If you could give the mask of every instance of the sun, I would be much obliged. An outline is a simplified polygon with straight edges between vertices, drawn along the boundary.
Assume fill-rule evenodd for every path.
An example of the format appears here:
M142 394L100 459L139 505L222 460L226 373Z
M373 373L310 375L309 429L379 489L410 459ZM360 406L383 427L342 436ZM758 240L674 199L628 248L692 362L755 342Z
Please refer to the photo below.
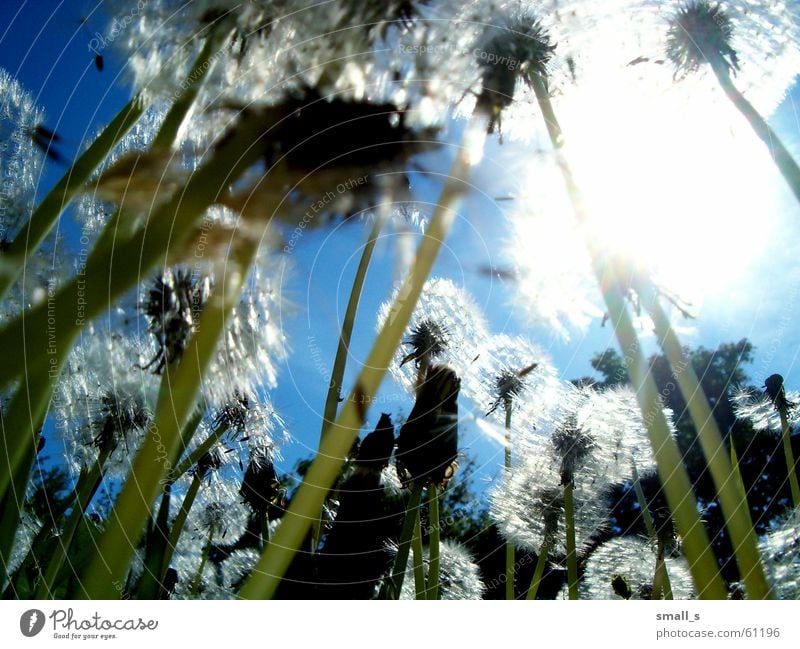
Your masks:
M762 253L775 230L781 195L781 181L763 145L733 107L713 90L695 93L675 93L649 98L624 85L604 94L587 84L558 109L567 142L562 152L574 172L590 213L589 235L604 249L649 270L659 286L677 295L697 313L704 300L732 291ZM582 301L576 279L563 276L572 269L587 268L587 256L576 235L568 245L556 245L554 231L577 229L563 220L575 220L567 202L552 191L540 191L542 169L531 169L529 201L541 217L529 222L519 240L525 248L515 258L524 267L533 247L539 257L534 263L557 275L556 299L561 299L563 308L580 308ZM534 241L553 241L536 247Z

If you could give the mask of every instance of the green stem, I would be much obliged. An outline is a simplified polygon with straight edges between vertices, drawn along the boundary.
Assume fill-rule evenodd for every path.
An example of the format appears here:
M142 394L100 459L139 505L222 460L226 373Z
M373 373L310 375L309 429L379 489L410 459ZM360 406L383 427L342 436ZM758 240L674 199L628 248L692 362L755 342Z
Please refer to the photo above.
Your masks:
M173 484L195 465L219 440L229 428L228 424L223 424L214 431L202 442L196 447L194 451L181 461L178 464L168 475L168 483Z
M427 599L426 583L424 572L424 559L421 528L421 519L419 507L414 511L414 524L412 540L412 556L415 585L415 594L417 600L423 600Z
M644 522L648 535L653 542L657 542L657 534L646 497L643 490L637 468L634 463L632 467L633 484Z
M192 69L186 81L184 90L171 106L152 144L152 149L166 148L171 147L177 138L178 131L194 103L204 80L216 60L215 55L229 38L231 30L220 25L212 26L204 44L193 64Z
M27 367L20 383L0 421L2 426L3 464L0 474L0 503L4 504L0 528L0 583L5 583L7 576L5 567L8 563L22 511L31 470L35 461L43 423L46 415L47 407L55 382L52 373L57 377L61 364L48 365L49 360L37 359L36 363Z
M205 545L197 571L193 580L191 591L192 598L197 595L202 579L202 574L210 554L211 544L211 537L209 533L209 537Z
M565 515L567 562L569 600L579 600L578 585L577 554L576 550L574 500L573 495L574 487L571 483L564 486L564 503Z
M720 504L731 539L739 570L751 599L769 599L769 588L761 562L755 533L746 499L738 486L720 433L706 397L692 366L675 334L652 286L644 281L638 281L637 290L653 320L659 344L668 360L673 374L684 397L712 478L716 487Z
M664 491L679 533L684 538L684 547L699 596L704 598L726 599L727 591L717 569L717 563L701 520L690 480L681 459L681 455L664 414L657 386L642 352L638 337L618 282L611 268L605 262L596 242L589 236L586 228L586 244L597 280L627 366L647 428ZM571 169L562 151L563 137L554 113L544 80L534 73L530 78L539 104L542 109L560 170L575 214L581 224L589 224L589 212Z
M189 513L198 493L202 483L202 479L199 474L195 474L184 498L180 509L173 522L169 535L160 571L159 581L163 584L167 572L179 540L181 534L185 526Z
M414 484L411 489L411 494L407 506L399 541L397 554L391 572L385 579L380 590L379 599L399 599L407 567L409 553L414 532L415 518L418 514L422 496L422 486Z
M776 165L798 201L800 201L800 168L779 137L760 114L735 86L725 65L711 65L714 71L719 83L730 100L747 120L753 130L766 146Z
M386 210L382 208L378 210L376 218L363 249L359 263L353 282L341 329L326 399L322 427L320 433L320 441L324 437L330 426L335 422L343 384L344 371L350 348L350 342L362 291L376 242L385 222ZM313 534L314 540L313 545L316 550L321 534L321 517L318 517L314 524Z
M746 501L747 493L741 471L737 453L735 447L735 442L732 431L729 437L730 447L730 459L734 476L738 487L740 491L741 498Z
M786 406L782 404L778 407L781 423L781 433L784 453L793 504L795 508L800 507L800 486L798 485L797 470L797 465L794 456L791 440L791 428L789 422Z
M506 561L505 570L506 582L505 586L506 600L511 600L515 599L515 549L513 544L507 540L505 549ZM507 479L511 477L512 460L511 443L511 428L512 406L511 402L505 405L505 445L504 462Z
M215 354L219 339L226 327L229 315L239 297L249 267L255 255L258 245L257 237L245 237L234 242L226 273L204 306L198 327L176 369L167 366L164 371L169 374L170 392L158 401L153 422L134 462L130 477L126 482L109 517L105 531L100 539L97 555L87 569L85 583L86 592L90 598L112 598L117 594L110 584L123 579L154 501L180 449L180 433L194 406L203 376Z
M664 577L666 573L666 566L664 556L664 544L659 541L657 547L657 553L655 569L653 579L653 588L651 596L651 599L656 600L661 599L662 592L665 592ZM665 599L671 599L671 597L667 598L665 595Z
M427 599L434 600L439 600L440 570L440 525L439 494L437 485L432 482L428 486L428 495L430 526L429 545L429 565L427 595Z
M536 598L551 547L550 543L544 542L541 547L538 555L537 562L530 586L527 593L526 600L535 600Z
M342 465L365 420L369 403L376 394L416 305L424 284L429 275L453 220L456 204L466 187L465 181L471 166L475 148L465 147L460 150L450 171L445 177L445 183L413 265L403 283L380 332L356 381L355 388L346 401L335 423L322 441L317 455L284 516L273 542L267 549L242 590L241 597L246 599L271 598L322 506L326 495L337 479ZM482 144L485 139L486 119L475 117L467 127L466 141L471 144Z
M64 561L69 554L75 532L102 480L103 474L103 467L114 448L113 444L101 451L96 461L83 480L83 471L79 480L76 502L67 520L64 530L59 536L44 576L36 590L35 599L53 598L55 594L53 589L57 578L63 567Z
M649 508L649 506L642 488L640 478L635 464L632 465L633 484L644 522L648 535L651 540L657 547L661 546ZM665 562L662 577L661 577L666 599L672 599L671 586Z
M4 297L9 289L21 274L27 262L45 239L60 215L70 202L79 188L89 179L91 175L140 117L144 111L140 98L136 97L126 104L89 147L78 157L65 174L34 211L26 225L17 235L3 254L3 271L0 275L0 298Z

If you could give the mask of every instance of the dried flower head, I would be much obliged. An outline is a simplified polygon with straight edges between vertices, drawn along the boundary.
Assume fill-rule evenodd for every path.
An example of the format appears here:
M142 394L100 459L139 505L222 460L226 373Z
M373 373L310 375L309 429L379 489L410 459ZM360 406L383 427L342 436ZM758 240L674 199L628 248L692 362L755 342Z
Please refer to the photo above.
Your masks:
M461 382L453 370L445 366L434 366L428 369L425 381L421 386L414 406L407 420L402 426L397 440L396 461L397 470L404 484L415 482L425 483L429 481L446 486L455 472L458 449L458 406L457 401Z
M387 468L395 443L394 427L390 414L382 413L374 431L368 434L359 445L358 451L355 460L355 464L358 468L380 472Z
M255 512L266 516L271 519L279 517L286 508L285 490L280 483L269 453L253 451L244 474L239 492L244 502Z

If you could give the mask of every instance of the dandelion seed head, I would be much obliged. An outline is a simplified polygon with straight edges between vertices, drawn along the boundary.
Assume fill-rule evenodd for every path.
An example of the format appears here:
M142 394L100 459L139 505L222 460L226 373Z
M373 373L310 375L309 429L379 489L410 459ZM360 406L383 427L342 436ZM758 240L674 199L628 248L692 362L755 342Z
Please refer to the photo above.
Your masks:
M795 600L800 597L800 509L795 508L775 524L772 530L765 535L759 542L759 547L767 578L774 596L780 599Z
M287 339L280 320L290 306L283 296L282 281L286 270L285 259L275 253L263 251L250 271L241 296L233 312L229 317L226 331L209 370L209 377L204 386L204 395L211 405L220 406L229 402L237 395L256 395L276 387L279 368L288 355Z
M440 544L440 600L481 600L486 589L481 580L480 570L468 549L458 543L448 540L443 540ZM406 574L400 596L402 600L415 600L414 569L414 558L413 550L410 554L406 570ZM426 576L429 570L429 548L424 548L423 553L423 569Z
M157 342L158 351L145 368L153 367L154 374L160 374L164 366L180 359L191 335L194 331L202 308L210 293L210 278L206 276L197 276L188 270L180 269L166 269L163 274L155 278L141 306L142 311L149 322L149 330Z
M647 599L651 597L656 564L656 553L648 541L636 537L627 536L610 539L594 550L587 560L584 576L579 586L582 599L623 599L619 592L614 587L615 577L624 579L630 589L631 599ZM695 597L691 575L687 561L682 557L674 557L666 556L665 561L674 599L691 599Z
M0 194L0 229L3 246L13 238L21 224L26 222L32 210L36 185L43 164L43 155L29 135L32 130L44 120L44 112L36 103L33 96L15 79L4 69L0 67L0 152L0 180L3 190Z
M735 72L739 67L737 54L731 46L733 27L731 20L720 5L703 0L689 2L678 9L670 23L667 35L666 48L667 57L679 71L691 73L696 71L703 65L707 64L720 67L729 72Z
M238 493L229 481L220 479L215 479L201 489L187 520L186 530L212 542L219 543L231 543L238 539L244 533L249 513L248 509L241 501Z
M591 434L595 443L590 462L589 472L608 485L630 479L632 475L632 464L641 473L655 468L655 461L647 430L635 393L629 387L620 387L599 391L589 388L582 390L583 400L577 412L577 416L583 428ZM663 413L674 435L671 410L664 408Z
M477 381L466 381L465 377L477 371L477 366L473 361L483 352L488 336L488 327L478 307L469 293L447 278L432 278L426 282L408 326L404 340L412 342L398 349L390 366L390 372L397 383L411 393L415 392L418 377L415 363L404 362L410 353L415 361L427 350L435 351L435 356L429 360L450 366L465 384L476 385ZM378 330L391 314L391 308L398 295L398 288L389 300L381 305L378 316L377 325Z
M240 588L244 581L252 572L255 568L260 557L260 553L256 550L251 548L236 549L221 563L220 568L223 586L233 594L237 590Z
M780 435L782 430L780 415L768 393L764 393L745 388L740 388L732 394L731 401L736 417L749 422L756 431ZM788 408L787 414L790 426L794 429L800 422L800 408ZM800 392L787 392L784 397L789 403L800 403Z
M528 430L549 430L561 414L560 404L563 390L550 356L540 347L525 337L500 334L490 337L478 362L478 371L467 375L465 382L465 393L471 396L482 411L502 418L507 404L512 408L512 430L517 431L511 435L519 440L519 434L525 435ZM472 381L477 381L477 385L469 385ZM502 414L494 415L499 410Z
M136 363L138 356L134 341L127 337L105 334L90 328L88 332L73 349L56 387L53 403L56 430L63 444L67 465L75 472L92 467L98 458L100 448L106 445L113 449L105 464L105 475L120 477L126 473L142 439L155 407L158 384L152 375L139 369Z
M566 552L566 530L564 514L563 490L557 464L546 452L529 458L513 467L510 473L506 473L500 482L490 493L490 516L504 537L516 546L538 553L546 542L551 544L551 553L555 556L564 556ZM593 536L604 531L607 527L609 515L608 506L600 489L583 487L579 479L574 494L577 550L582 553L589 547Z

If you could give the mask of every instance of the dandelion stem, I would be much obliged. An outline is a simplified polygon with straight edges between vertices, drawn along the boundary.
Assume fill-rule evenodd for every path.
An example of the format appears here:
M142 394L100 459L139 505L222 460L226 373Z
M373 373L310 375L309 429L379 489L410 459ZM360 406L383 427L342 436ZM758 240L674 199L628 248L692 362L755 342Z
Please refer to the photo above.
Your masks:
M418 514L422 496L422 485L413 484L406 511L399 541L397 554L391 571L382 584L378 599L398 599L401 591L407 567L408 558L415 527L415 518Z
M385 222L386 214L385 209L379 209L363 249L351 290L341 329L326 399L323 422L320 434L320 444L331 425L335 422L343 384L344 372L349 351L351 338L363 287L376 242ZM313 546L315 550L321 537L321 516L314 522L313 535Z
M185 495L170 531L159 574L159 582L163 584L181 534L185 526L189 513L199 491L202 481L199 472L194 475Z
M586 243L597 280L612 322L617 340L626 362L647 427L664 490L678 530L684 539L684 547L700 598L725 599L727 592L716 567L716 560L700 518L695 497L677 445L671 434L651 371L644 358L635 328L613 271L605 261L595 242L587 236ZM545 81L537 74L531 74L531 83L544 116L561 173L576 216L583 225L589 222L589 213L581 192L574 178L571 168L562 151L563 141L561 129L555 116Z
M641 485L639 474L635 464L632 464L633 484L644 522L648 535L652 542L658 547L662 545L660 541L650 512L648 503ZM661 580L665 595L665 599L672 599L671 585L665 563L664 562ZM658 565L656 569L658 572Z
M505 591L507 600L511 600L515 599L515 548L511 541L506 541L506 563L505 572L506 578ZM511 436L512 403L511 399L506 399L504 404L505 416L505 447L504 460L506 475L510 479L512 465Z
M761 115L736 87L732 80L727 66L722 62L715 63L712 59L712 67L720 85L727 96L748 122L753 130L766 146L776 165L798 201L800 201L800 168L780 138Z
M800 485L798 485L797 470L797 465L794 456L791 439L791 429L788 418L787 406L782 402L778 407L781 424L781 433L784 453L793 504L795 508L800 507Z
M97 459L85 476L79 477L78 491L75 503L63 531L59 536L45 574L36 590L35 599L55 598L54 586L65 560L69 553L76 530L83 517L103 478L103 468L108 457L114 449L114 445L109 445L100 452Z
M50 375L51 368L55 368L56 376L61 367L59 362L52 366L45 363L43 359L39 359L28 367L6 411L0 419L4 455L0 475L0 503L4 504L0 528L0 573L3 584L7 578L6 569L21 515L30 474L35 460L47 407L55 382Z
M439 600L440 568L440 523L439 500L439 493L437 485L432 481L428 486L429 517L430 523L429 546L429 565L427 595L427 599L434 600Z
M691 364L680 344L659 301L656 293L649 283L640 278L637 284L637 290L653 320L659 344L668 360L673 374L684 397L718 494L720 504L731 539L739 570L751 599L769 599L769 590L758 550L755 532L746 499L738 486L718 428L707 399Z
M202 579L202 574L209 557L211 548L211 536L209 532L209 536L206 542L202 553L201 560L192 583L191 592L193 598L197 595Z
M89 147L77 159L34 211L27 223L10 244L3 254L3 271L0 275L0 298L4 297L9 289L20 275L28 261L44 240L81 185L86 182L94 171L140 117L144 110L140 98L136 97L126 104Z
M126 482L109 517L107 527L100 540L97 555L86 570L85 586L87 595L94 598L118 596L111 585L115 580L122 581L153 502L180 449L180 433L194 406L202 378L214 355L220 336L224 330L231 310L238 299L249 267L256 253L258 242L255 237L245 236L233 243L225 275L204 306L197 329L177 367L165 366L172 388L157 404L155 416L131 470L131 476Z
M666 574L666 566L664 556L665 549L663 543L659 539L657 546L657 552L651 599L656 600L662 599L661 598L662 591L664 594L666 599L672 599L672 597L666 597L666 593L664 581L664 577Z
M567 562L569 600L579 600L578 587L577 553L576 551L575 528L574 501L573 495L574 487L571 483L564 486L564 501L565 515Z
M422 538L420 509L418 508L413 512L414 528L412 540L412 546L413 568L415 584L415 596L417 600L423 600L427 599L426 583L424 572L424 560Z
M730 459L734 475L742 498L746 500L747 494L740 468L738 457L732 431L729 438L730 446Z
M535 569L526 598L528 600L535 600L536 598L541 581L547 561L551 546L549 542L543 542L540 548Z
M632 464L633 487L637 497L645 527L649 537L653 542L657 542L657 535L653 520L649 508L649 504L644 493L636 465Z
M169 483L173 484L195 465L219 440L230 427L226 424L222 424L195 448L195 450L182 460L168 476Z
M228 39L231 33L231 29L223 28L220 24L212 27L200 52L195 60L183 91L170 108L152 144L152 149L167 148L172 146L176 139L178 132L188 113L195 101L204 79L213 66L216 53Z
M368 409L368 403L376 393L398 346L452 222L457 201L463 193L477 144L482 144L486 136L486 119L476 116L468 125L465 140L465 146L461 148L446 179L428 228L418 249L416 259L402 285L386 320L355 383L355 387L323 442L317 455L285 514L273 542L265 552L241 592L242 598L271 598L321 508L325 498L340 472L341 466L364 422Z

